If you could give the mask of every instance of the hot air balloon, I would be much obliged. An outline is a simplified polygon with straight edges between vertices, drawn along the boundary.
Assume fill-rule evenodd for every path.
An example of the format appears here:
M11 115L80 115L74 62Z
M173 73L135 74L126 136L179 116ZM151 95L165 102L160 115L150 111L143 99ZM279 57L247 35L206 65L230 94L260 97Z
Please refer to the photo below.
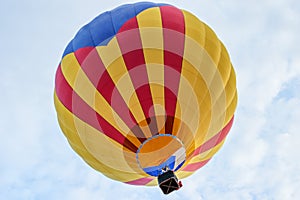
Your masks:
M167 194L181 187L180 180L187 177L206 164L221 147L232 125L237 102L236 76L227 51L222 43L211 29L190 12L179 9L171 5L146 2L141 2L120 6L108 12L103 13L81 28L67 46L56 72L54 99L59 124L70 145L91 167L112 179L129 184L150 186L159 185L163 192Z

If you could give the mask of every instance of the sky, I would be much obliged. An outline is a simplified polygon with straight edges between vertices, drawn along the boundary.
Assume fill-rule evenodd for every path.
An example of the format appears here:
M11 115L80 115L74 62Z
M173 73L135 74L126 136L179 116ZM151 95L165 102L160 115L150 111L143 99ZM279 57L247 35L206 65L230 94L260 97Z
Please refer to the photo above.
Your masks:
M1 62L0 85L1 96L0 101L0 195L0 200L29 199L63 199L67 200L88 199L144 199L168 199L177 200L181 199L212 200L224 199L239 200L289 200L300 199L300 161L298 153L300 149L300 91L300 3L296 0L263 0L239 1L235 0L187 1L176 0L152 2L165 2L191 12L211 27L225 45L230 55L232 63L236 71L239 100L234 124L222 148L210 162L191 176L183 180L183 189L166 196L156 187L139 187L123 184L109 179L91 168L72 150L58 125L53 100L55 72L65 47L80 27L87 23L99 14L125 3L131 3L136 1L57 0L23 1L11 0L0 3L0 58Z

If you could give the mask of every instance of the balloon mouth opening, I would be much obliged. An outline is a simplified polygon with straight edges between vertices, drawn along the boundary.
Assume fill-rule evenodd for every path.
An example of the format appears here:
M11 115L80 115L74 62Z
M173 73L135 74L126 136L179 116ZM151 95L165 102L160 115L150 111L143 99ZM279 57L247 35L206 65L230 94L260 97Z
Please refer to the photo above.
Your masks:
M138 165L143 171L152 176L158 176L163 173L163 169L167 168L173 171L177 171L184 163L186 159L186 151L184 146L181 140L179 140L176 136L169 134L158 134L151 137L144 141L140 146L136 153L136 157Z

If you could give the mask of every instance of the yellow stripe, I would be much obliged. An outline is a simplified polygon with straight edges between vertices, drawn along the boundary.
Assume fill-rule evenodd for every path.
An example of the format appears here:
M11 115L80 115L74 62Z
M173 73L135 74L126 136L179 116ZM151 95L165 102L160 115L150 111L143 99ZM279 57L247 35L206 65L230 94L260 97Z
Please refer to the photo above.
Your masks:
M165 115L166 117L165 110L164 87L164 71L163 73L164 68L162 65L150 64L148 62L147 67L148 74L150 89L151 91L154 108L154 110L156 118L158 131L161 133L164 133L165 127L164 129L165 121Z
M178 179L182 179L186 178L194 173L194 172L180 171L178 171L175 173L178 178Z
M155 177L154 179L145 185L146 186L154 186L158 185L157 179Z
M211 100L208 89L203 79L196 69L188 62L184 58L183 65L181 74L182 76L179 88L178 99L175 116L185 123L194 134L195 140L195 145L199 146L203 143L204 138L208 130L210 122L211 110ZM178 126L175 122L175 127ZM186 139L182 138L183 142ZM182 137L184 137L184 132ZM180 138L182 136L177 136ZM185 110L178 110L183 109Z
M146 10L142 12L137 15L137 19L138 25L142 32L144 31L146 31L140 35L142 35L148 36L144 38L145 40L142 39L143 45L149 48L153 47L155 50L155 47L164 45L163 44L163 38L161 37L155 38L159 40L153 40L152 38L151 31L158 31L154 34L156 34L160 32L162 36L162 29L161 31L162 24L160 10L158 7L154 7L156 8L151 8ZM146 27L150 29L145 29ZM158 48L161 49L163 48ZM155 28L156 26L156 30Z
M160 9L156 7L148 9L136 16L139 28L143 49L144 56L146 65L152 98L154 106L154 111L157 117L156 118L158 130L160 133L164 133L165 116L165 112L164 110L165 106L164 97L164 77L163 38L162 22L161 19ZM161 114L161 117L157 116Z
M199 43L199 45L204 47L215 64L217 65L219 73L222 78L224 85L226 85L225 89L226 99L226 107L228 107L232 100L236 98L236 97L231 96L236 94L236 90L235 83L230 85L234 87L227 87L228 82L235 82L236 78L235 79L235 74L227 51L223 44L217 37L215 33L206 25L190 13L186 11L183 11L186 20L186 24L190 24L194 25L186 30L186 35L190 36ZM229 112L227 111L225 120L223 125L225 126L233 116L233 112ZM232 106L234 111L237 106Z
M230 77L231 72L233 69L229 56L229 55L226 49L221 41L220 40L220 44L221 50L220 48L221 53L220 55L220 59L218 63L218 68L219 72L222 77L222 78L224 85L225 85Z
M192 132L196 132L199 127L200 117L206 109L201 109L201 100L203 100L201 92L208 90L205 88L207 90L198 90L198 88L204 85L196 85L190 78L192 77L186 76L186 70L185 70L187 67L183 64L179 88L177 99L177 103L175 117L177 118L181 118L181 120L185 122L191 130Z
M227 105L226 116L226 120L224 120L228 123L231 119L234 114L235 111L237 106L237 97L236 80L235 73L232 67L230 78L229 77L228 82L225 89L226 90L228 95L227 96Z
M203 142L207 141L222 129L226 123L225 124L226 104L226 95L224 89L225 86L223 80L222 75L217 67L221 53L221 46L219 41L211 29L204 24L190 13L183 11L186 25L186 35L185 46L184 59L194 67L198 72L198 73L203 79L208 88L209 91L207 91L211 98L211 107L206 108L211 110L211 119L209 123L210 125L207 133ZM196 137L204 137L200 135L205 133L201 132L197 132ZM224 72L224 76L226 75Z

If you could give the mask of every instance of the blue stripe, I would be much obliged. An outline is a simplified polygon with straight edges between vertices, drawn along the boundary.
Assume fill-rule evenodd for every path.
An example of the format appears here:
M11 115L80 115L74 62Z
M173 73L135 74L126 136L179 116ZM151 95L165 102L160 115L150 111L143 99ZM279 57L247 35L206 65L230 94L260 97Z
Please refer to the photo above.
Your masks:
M143 169L145 172L152 176L157 176L161 174L162 174L162 170L164 167L168 167L170 170L174 170L175 165L175 161L176 157L175 156L171 156L168 160L158 166L155 166L144 168Z
M134 17L141 12L146 9L153 7L159 7L168 4L160 4L148 2L138 2L140 3L122 5L116 8L111 11L105 12L98 16L88 24L82 27L75 36L70 42L67 46L63 54L63 57L68 54L76 51L81 48L86 47L93 47L101 45L106 45L115 35L125 22Z
M182 167L182 166L185 162L185 160L179 164L174 171L176 171Z

